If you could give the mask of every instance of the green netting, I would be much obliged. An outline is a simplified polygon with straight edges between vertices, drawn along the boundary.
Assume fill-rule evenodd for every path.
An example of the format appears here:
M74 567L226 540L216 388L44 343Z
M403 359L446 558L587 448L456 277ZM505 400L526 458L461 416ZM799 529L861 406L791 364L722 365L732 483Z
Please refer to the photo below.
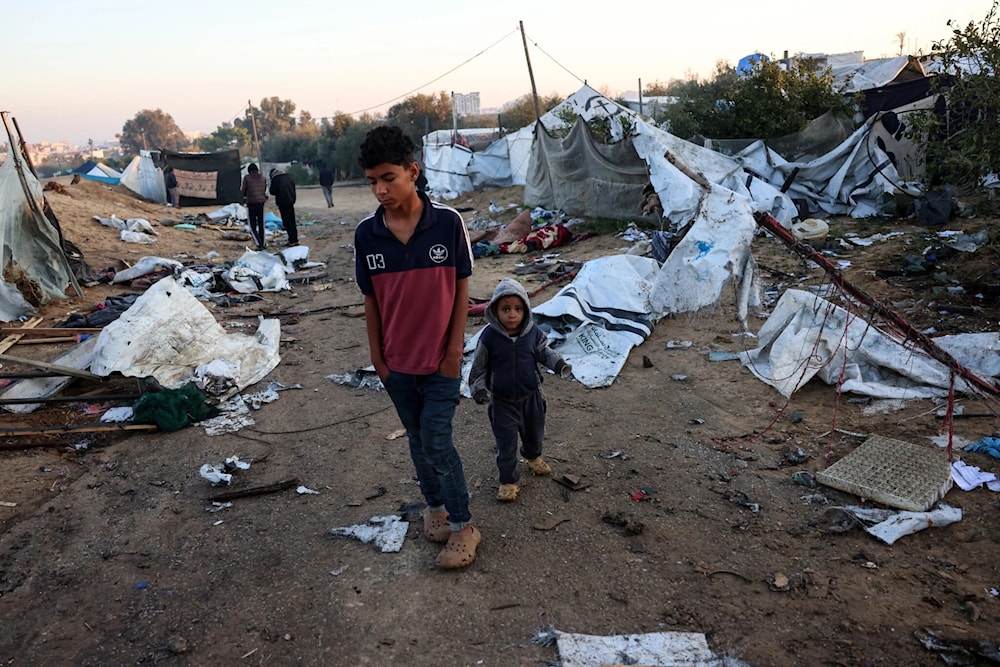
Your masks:
M197 422L215 416L219 412L217 408L206 403L204 395L194 383L189 383L178 389L165 389L159 392L145 394L133 405L133 422L156 424L159 429L167 431L176 431L191 423Z

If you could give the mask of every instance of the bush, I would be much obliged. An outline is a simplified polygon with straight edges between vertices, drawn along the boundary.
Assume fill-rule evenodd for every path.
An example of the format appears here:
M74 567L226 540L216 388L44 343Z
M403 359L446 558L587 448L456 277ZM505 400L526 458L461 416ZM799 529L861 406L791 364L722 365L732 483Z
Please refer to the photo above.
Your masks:
M942 73L934 77L931 90L939 96L934 109L913 113L909 136L918 146L926 168L927 184L933 187L949 184L966 191L983 190L987 175L1000 174L1000 90L997 86L996 74L1000 69L1000 21L997 16L998 1L994 0L992 7L980 23L971 22L962 29L954 28L949 39L933 44L931 58L939 62Z

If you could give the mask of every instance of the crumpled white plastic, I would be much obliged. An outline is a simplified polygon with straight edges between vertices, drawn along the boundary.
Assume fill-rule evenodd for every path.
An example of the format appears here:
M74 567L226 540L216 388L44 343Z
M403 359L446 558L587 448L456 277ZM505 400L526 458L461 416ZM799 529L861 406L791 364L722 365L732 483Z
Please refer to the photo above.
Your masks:
M969 465L959 460L952 462L952 477L956 484L965 491L970 491L979 488L984 484L992 491L1000 492L1000 480L995 473L982 472L979 467Z
M331 529L330 535L353 537L364 543L374 543L383 553L400 551L406 536L409 524L398 515L372 516L367 523Z

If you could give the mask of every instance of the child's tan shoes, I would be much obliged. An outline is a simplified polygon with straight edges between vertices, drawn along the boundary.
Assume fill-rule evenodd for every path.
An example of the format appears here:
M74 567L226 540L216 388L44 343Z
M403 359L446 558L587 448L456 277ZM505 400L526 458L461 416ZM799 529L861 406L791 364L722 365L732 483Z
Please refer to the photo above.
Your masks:
M552 470L548 463L546 462L540 456L533 459L526 459L525 463L534 475L539 476L547 476L552 474Z

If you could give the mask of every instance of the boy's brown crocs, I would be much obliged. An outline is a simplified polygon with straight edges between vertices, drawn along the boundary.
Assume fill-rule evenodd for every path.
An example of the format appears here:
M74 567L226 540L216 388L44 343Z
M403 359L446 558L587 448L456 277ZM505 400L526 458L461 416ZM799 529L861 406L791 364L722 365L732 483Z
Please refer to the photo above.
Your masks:
M551 475L552 471L551 467L540 456L533 459L528 459L525 461L527 466L535 476L544 476Z
M481 540L481 533L473 526L469 526L459 531L452 531L446 545L439 554L436 561L438 567L442 569L456 569L468 566L475 560L477 547Z
M424 509L423 513L424 529L424 535L427 540L436 543L447 543L452 532L448 519L448 512L444 510L432 513L429 507Z
M517 499L519 491L519 488L517 484L500 484L496 498L499 502L511 502Z

